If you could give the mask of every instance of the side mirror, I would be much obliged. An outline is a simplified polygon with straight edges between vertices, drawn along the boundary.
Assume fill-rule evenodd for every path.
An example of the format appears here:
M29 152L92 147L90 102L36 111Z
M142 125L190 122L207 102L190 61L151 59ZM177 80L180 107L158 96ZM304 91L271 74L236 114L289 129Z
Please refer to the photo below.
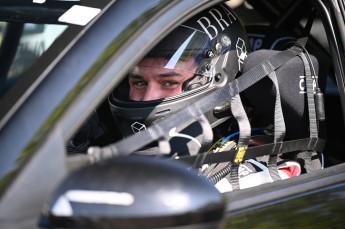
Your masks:
M61 184L49 205L47 216L47 227L52 228L175 228L213 228L221 228L225 207L225 200L222 194L205 178L198 175L196 171L188 169L186 165L176 161L140 156L132 156L128 157L120 157L82 168L73 173Z

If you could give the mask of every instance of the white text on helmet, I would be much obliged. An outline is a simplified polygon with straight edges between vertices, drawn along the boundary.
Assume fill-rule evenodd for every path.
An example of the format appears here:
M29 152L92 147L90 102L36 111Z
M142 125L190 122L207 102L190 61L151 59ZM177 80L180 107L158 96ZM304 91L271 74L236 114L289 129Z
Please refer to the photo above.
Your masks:
M219 29L222 31L226 29L228 26L234 22L232 21L237 19L234 16L229 10L222 6L223 14L219 11L219 9L214 8L209 11L211 18L207 17L206 16L202 17L198 20L197 21L202 28L208 35L211 40L212 40L218 35ZM212 19L214 19L214 24L212 24Z

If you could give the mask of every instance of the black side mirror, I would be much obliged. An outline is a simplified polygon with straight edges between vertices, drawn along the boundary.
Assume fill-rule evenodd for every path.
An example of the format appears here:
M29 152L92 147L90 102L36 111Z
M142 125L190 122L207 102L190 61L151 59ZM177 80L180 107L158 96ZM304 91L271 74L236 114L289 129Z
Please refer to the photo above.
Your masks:
M225 207L225 200L221 193L207 180L180 162L164 159L132 156L130 157L122 157L85 167L73 173L61 184L50 203L49 208L46 227L53 228L173 228L221 228Z

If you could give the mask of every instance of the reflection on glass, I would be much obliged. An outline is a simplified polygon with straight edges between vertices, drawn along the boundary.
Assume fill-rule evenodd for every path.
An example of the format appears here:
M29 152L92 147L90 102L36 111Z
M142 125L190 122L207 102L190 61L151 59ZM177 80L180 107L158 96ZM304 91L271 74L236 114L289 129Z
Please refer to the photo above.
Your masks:
M62 25L54 25L32 24L28 23L24 25L23 35L22 34L14 59L7 76L8 79L15 78L19 76L25 72L50 46L53 42L68 26Z

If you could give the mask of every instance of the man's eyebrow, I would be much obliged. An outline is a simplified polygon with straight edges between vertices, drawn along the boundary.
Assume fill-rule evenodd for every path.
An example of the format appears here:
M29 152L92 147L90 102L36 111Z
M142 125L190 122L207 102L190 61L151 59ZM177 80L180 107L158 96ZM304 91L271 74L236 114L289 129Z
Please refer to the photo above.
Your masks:
M143 77L137 74L129 74L129 76L127 77L134 79L142 79Z
M180 73L173 71L169 72L161 73L158 75L161 77L167 77L178 76L182 76Z
M183 76L179 73L174 71L169 71L171 72L167 72L158 74L159 77L179 77ZM128 77L132 79L140 79L145 78L139 74L135 74L131 73Z

